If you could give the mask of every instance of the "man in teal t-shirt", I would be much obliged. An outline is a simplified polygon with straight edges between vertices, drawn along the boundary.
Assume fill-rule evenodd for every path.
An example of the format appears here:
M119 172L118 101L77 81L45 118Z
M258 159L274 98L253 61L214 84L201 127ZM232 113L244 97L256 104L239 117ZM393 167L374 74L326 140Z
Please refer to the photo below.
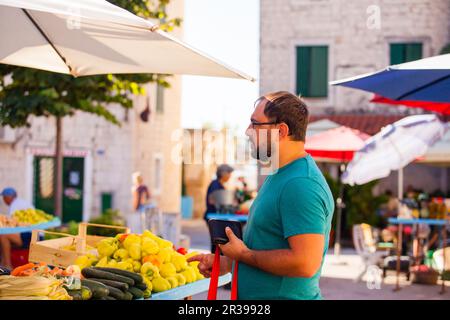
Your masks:
M221 257L221 275L232 270L232 261L239 261L238 299L321 299L319 280L323 261L328 248L328 241L334 207L333 197L325 179L312 158L305 152L304 145L308 116L307 107L301 99L287 92L275 92L264 96L257 100L257 104L246 133L251 138L253 156L270 167L264 169L270 171L250 209L248 224L245 229L243 242L237 238L230 229L226 230L229 240L227 244L219 246L224 256ZM189 261L200 261L199 269L206 277L210 276L213 259L213 254L193 256Z

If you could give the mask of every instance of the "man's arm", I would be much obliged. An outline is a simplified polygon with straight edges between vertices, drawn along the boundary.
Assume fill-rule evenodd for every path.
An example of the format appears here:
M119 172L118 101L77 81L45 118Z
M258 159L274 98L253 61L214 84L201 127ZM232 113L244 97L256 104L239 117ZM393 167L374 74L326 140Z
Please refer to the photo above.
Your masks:
M321 266L324 247L324 236L321 234L307 234L295 235L288 238L290 249L268 250L250 250L240 239L235 236L231 230L227 228L227 235L230 240L226 245L219 245L225 256L262 270L266 272L280 276L299 277L304 277L308 278L314 276Z

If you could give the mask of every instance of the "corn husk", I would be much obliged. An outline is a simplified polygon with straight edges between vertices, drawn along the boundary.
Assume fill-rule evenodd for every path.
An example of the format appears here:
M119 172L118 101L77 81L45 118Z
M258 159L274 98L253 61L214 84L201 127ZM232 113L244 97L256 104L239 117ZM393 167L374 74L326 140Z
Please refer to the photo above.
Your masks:
M44 300L50 299L53 300L71 300L72 298L68 294L66 290L62 287L63 281L52 277L35 276L23 277L16 277L7 275L9 276L0 276L0 299L9 300L21 300L25 299Z

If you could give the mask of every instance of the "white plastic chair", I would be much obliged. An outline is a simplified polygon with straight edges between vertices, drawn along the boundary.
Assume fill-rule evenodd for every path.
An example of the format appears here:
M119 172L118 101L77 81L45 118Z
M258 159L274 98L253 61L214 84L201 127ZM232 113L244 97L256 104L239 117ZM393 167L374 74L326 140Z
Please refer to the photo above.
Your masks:
M366 224L358 224L353 226L353 242L356 250L362 261L363 265L363 269L361 273L353 280L356 282L361 280L371 266L378 266L381 260L386 254L387 252L377 251L376 241L373 239L371 226Z

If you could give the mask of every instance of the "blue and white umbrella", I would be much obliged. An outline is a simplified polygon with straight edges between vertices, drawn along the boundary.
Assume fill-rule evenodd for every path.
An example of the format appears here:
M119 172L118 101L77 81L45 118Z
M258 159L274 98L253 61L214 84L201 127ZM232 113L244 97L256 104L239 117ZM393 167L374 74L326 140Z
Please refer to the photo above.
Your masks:
M352 185L356 184L360 185L378 179L386 177L394 170L399 170L399 198L402 194L402 168L423 155L427 152L428 148L443 137L446 131L446 124L440 121L436 115L432 114L418 115L406 117L396 122L385 127L377 134L367 140L363 148L355 153L353 160L348 164L347 168L342 177L342 182Z
M401 64L390 66L383 70L346 79L331 82L332 85L336 85L368 91L395 100L439 102L450 102L450 54L445 54Z

